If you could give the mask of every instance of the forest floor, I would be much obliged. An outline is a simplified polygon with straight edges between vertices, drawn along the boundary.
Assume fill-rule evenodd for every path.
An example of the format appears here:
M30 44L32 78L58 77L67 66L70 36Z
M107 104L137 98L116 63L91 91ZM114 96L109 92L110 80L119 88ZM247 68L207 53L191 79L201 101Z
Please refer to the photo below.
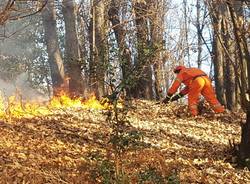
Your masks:
M103 183L166 183L176 184L202 183L207 184L211 183L228 184L232 183L245 184L250 183L250 172L243 168L236 168L234 164L227 162L234 159L230 154L229 140L234 140L237 144L240 139L240 123L244 115L239 113L225 113L221 115L215 115L208 109L204 108L202 115L195 118L188 117L186 105L173 104L167 105L156 105L155 102L138 100L132 102L132 106L125 117L129 121L128 132L122 151L118 153L118 147L110 140L112 133L112 127L107 119L107 112L103 110L63 109L56 111L53 115L41 116L30 118L14 118L0 121L0 183L21 184L70 183L74 184ZM134 144L133 139L139 140L141 144Z

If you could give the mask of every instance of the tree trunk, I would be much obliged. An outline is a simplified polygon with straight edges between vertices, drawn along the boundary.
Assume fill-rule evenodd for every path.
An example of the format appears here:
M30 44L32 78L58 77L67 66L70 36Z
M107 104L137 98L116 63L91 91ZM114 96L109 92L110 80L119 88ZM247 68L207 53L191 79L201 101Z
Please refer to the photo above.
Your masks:
M136 19L137 33L137 50L138 54L136 62L136 67L138 72L139 78L136 84L135 89L133 89L134 94L134 97L139 98L152 99L153 97L153 87L152 72L151 65L149 61L148 55L147 55L150 51L149 44L148 46L149 41L148 36L149 36L148 23L148 6L149 8L148 2L143 2L140 1L136 2L134 7Z
M221 42L222 26L222 12L224 11L225 7L217 6L217 4L216 4L212 7L216 10L212 10L215 12L214 13L212 16L213 26L214 31L213 44L213 60L212 58L214 65L214 76L215 80L216 92L217 97L221 104L225 104L224 91L224 86L223 67L224 56L223 47ZM216 11L217 7L219 9Z
M197 15L196 25L197 33L198 40L197 45L198 49L197 58L197 62L198 68L201 68L202 60L201 55L202 57L201 53L202 55L202 28L200 20L201 9L200 0L198 0L196 1Z
M236 100L236 92L235 75L234 68L231 63L227 60L225 64L225 77L224 75L225 81L226 101L226 105L227 109L232 110L236 109L237 105Z
M62 9L65 25L65 57L66 71L68 75L69 79L69 91L71 95L77 95L77 96L83 93L83 83L81 66L80 61L80 55L78 39L77 31L76 26L76 19L75 4L74 0L70 1L66 0L63 0L62 5Z
M246 109L246 114L247 116L246 121L242 126L242 130L240 148L240 157L241 161L246 162L246 159L250 159L250 103L249 99L250 91L249 89L250 85L250 54L248 49L247 40L247 32L244 27L243 23L244 17L243 19L242 2L238 2L230 3L232 2L227 2L229 7L230 15L232 20L234 31L235 36L238 49L239 57L241 68L241 84L242 82L241 89L241 94L243 102L244 109ZM248 167L250 167L249 164Z
M166 72L164 71L163 50L163 46L164 42L163 38L164 26L164 2L162 1L157 0L156 2L151 2L151 8L150 8L153 13L150 17L150 24L151 32L150 30L151 41L151 45L153 45L157 48L156 52L155 52L152 60L153 62L153 69L155 80L154 89L155 93L155 97L158 101L162 96L163 88L166 87L166 81L165 76L163 72Z
M250 68L249 59L250 61L250 56L247 44L247 40L246 33L245 29L242 23L243 19L243 17L242 4L237 4L241 2L235 2L235 4L228 3L229 10L233 25L235 38L236 39L238 58L239 56L239 62L241 73L240 71L241 77L240 75L241 83L241 89L242 104L243 108L247 108L247 99L246 94L248 93L249 89L249 80L248 80Z
M51 0L46 6L44 10L43 9L42 17L44 28L44 36L47 48L48 58L49 63L50 67L52 82L53 91L53 95L58 95L59 92L60 94L60 89L63 84L64 80L64 67L59 47L58 42L56 23L56 12L53 0Z
M217 97L221 104L225 104L224 93L224 87L223 66L223 54L221 45L216 35L213 42L213 49L214 57L213 61L214 65L214 73L215 85L216 93Z
M185 46L186 50L187 60L188 65L190 65L190 52L189 39L189 35L188 31L189 27L188 28L189 22L188 18L189 20L188 9L187 0L183 0L184 21L184 26L183 30L184 28Z
M235 50L236 49L235 44L230 35L231 30L231 26L227 19L223 19L223 40L225 40L225 47L227 48L229 55L230 53L231 58L235 60L235 61L233 64L232 62L229 57L229 56L225 54L225 58L224 75L225 83L224 81L225 86L225 90L226 104L227 109L232 110L236 109L237 104L236 101L236 89L234 65L236 62L236 57L234 56ZM225 17L229 17L228 12L227 10L227 16Z
M121 23L119 15L120 6L119 5L119 1L117 0L112 0L108 14L109 14L109 20L111 21L115 35L118 44L119 50L119 54L121 69L122 69L123 81L125 81L129 80L129 76L131 75L131 53L128 47L127 46L125 38L126 34L126 31ZM126 82L125 85L126 95L130 96L131 94L130 87Z
M247 116L246 118L246 122L242 124L241 138L240 149L240 157L243 161L244 160L248 158L250 158L250 107L248 107L248 111L246 112Z
M107 27L105 17L106 12L105 10L106 6L104 1L93 0L92 9L92 17L90 31L91 31L90 36L91 55L90 66L90 83L92 90L96 95L98 97L102 97L105 93L104 83L105 77L106 68L107 60L107 46L106 48L107 37L106 32L107 34Z

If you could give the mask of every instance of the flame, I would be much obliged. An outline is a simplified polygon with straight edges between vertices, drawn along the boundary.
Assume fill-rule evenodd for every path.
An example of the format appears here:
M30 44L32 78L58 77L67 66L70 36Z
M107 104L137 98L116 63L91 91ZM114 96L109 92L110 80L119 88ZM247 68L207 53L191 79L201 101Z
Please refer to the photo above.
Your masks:
M32 101L28 102L25 102L21 100L16 96L12 96L5 100L3 96L0 94L0 119L4 119L9 117L22 118L30 118L38 116L42 116L51 115L57 110L77 109L89 109L104 110L109 109L112 107L111 106L106 99L106 103L102 103L98 100L97 99L95 95L91 95L86 101L82 98L75 98L73 99L69 97L70 96L65 93L64 95L63 92L60 96L54 97L50 100L46 102L36 102Z

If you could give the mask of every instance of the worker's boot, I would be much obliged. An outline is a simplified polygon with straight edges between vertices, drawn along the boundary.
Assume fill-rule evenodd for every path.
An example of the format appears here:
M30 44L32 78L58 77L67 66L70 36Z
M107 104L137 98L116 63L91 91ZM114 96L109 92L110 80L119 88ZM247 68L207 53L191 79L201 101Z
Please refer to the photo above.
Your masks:
M222 113L226 110L225 109L222 105L219 104L217 104L213 106L213 109L215 113Z
M198 109L197 105L192 105L188 107L190 108L189 109L192 116L194 117L198 115Z

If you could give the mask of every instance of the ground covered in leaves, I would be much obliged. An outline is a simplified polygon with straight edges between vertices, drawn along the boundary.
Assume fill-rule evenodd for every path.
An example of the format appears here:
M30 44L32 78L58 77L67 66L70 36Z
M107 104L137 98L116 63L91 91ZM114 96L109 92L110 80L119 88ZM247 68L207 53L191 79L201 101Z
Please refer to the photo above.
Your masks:
M147 101L138 100L133 102L124 118L128 124L125 128L128 133L123 135L122 139L118 140L119 136L115 138L113 127L108 120L109 112L105 110L81 109L63 109L55 111L53 115L40 116L33 118L10 118L0 121L0 183L32 183L36 184L53 183L92 183L170 183L174 184L181 183L240 183L250 183L250 172L246 169L238 169L228 161L233 160L230 151L228 141L233 139L238 143L240 139L240 123L243 116L239 113L225 113L221 115L213 115L210 110L205 107L201 108L203 115L196 118L189 118L186 106L173 104L167 106Z

